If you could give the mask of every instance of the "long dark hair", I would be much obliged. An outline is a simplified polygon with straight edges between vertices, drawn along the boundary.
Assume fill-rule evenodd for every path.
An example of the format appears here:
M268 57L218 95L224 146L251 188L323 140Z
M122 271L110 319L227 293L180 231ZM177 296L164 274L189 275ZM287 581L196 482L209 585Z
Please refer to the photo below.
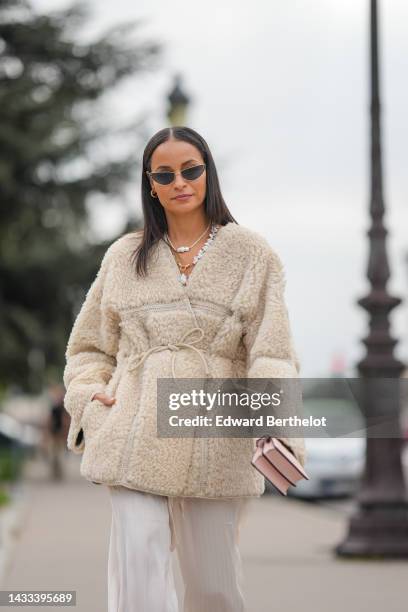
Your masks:
M137 274L145 276L147 272L147 262L151 248L161 239L168 228L164 209L159 200L151 196L151 185L145 170L151 171L151 158L157 146L171 138L187 142L195 146L200 152L206 165L206 195L204 204L207 217L212 223L225 225L229 222L238 223L231 214L223 198L215 164L210 150L204 138L192 129L184 126L163 128L155 134L146 145L143 156L141 193L144 222L143 233L142 240L132 255Z

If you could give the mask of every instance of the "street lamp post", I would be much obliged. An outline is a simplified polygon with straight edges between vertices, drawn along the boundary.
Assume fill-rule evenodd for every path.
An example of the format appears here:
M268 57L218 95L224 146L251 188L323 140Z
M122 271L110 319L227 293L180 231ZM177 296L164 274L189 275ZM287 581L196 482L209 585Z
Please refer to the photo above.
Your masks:
M371 226L368 231L369 241L369 257L367 275L371 285L370 293L357 301L370 315L370 330L364 341L367 351L365 356L357 365L366 392L363 407L365 414L372 416L384 414L384 397L372 391L380 379L395 378L395 391L386 396L387 415L396 425L396 430L399 434L400 401L398 381L404 369L404 364L394 357L393 352L396 341L390 334L389 314L402 300L387 293L386 284L390 276L385 240L387 232L383 223L385 209L382 186L379 72L377 17L377 0L370 0L371 84L371 195L370 208ZM357 509L351 517L346 538L335 547L335 553L340 556L408 557L408 504L401 461L402 437L397 435L392 438L376 438L367 436L366 459L365 468L357 498Z
M169 106L167 114L169 121L172 126L180 126L185 124L186 118L186 112L190 99L184 91L183 91L181 86L182 78L180 74L175 74L173 88L168 97Z

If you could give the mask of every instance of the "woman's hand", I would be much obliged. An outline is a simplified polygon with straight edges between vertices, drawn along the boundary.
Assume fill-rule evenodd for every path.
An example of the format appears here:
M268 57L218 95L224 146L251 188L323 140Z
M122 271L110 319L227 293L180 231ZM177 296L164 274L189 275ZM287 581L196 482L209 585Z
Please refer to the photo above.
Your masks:
M257 440L257 445L263 446L265 442L271 438L271 436L266 436L266 435L259 438ZM282 445L293 455L295 456L294 452L290 446L280 438L277 438Z
M270 436L262 436L256 440L256 444L259 446L263 446L268 439L269 441Z
M93 399L97 399L103 403L107 406L110 406L116 402L116 398L111 398L106 395L102 393L95 393L92 398Z

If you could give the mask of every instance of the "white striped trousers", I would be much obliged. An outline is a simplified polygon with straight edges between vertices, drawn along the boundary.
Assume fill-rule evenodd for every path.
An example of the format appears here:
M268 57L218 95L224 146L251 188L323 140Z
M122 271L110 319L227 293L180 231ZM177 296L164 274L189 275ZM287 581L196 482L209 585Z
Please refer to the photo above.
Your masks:
M242 569L239 548L239 528L249 498L226 499L186 498L160 496L119 486L109 486L112 514L108 564L108 612L246 612L242 590ZM172 551L177 550L178 561L184 585L184 594L177 594L172 565Z

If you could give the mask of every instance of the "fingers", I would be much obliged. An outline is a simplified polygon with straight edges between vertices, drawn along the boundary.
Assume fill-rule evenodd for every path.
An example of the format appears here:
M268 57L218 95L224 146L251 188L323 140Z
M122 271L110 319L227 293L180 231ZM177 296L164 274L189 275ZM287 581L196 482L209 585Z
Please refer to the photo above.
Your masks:
M256 441L256 446L261 447L263 448L264 444L270 441L271 440L271 436L270 436L265 435L260 438L257 438ZM283 444L285 444L284 442ZM291 450L290 448L289 450Z
M116 401L116 399L114 398L110 398L106 396L103 396L103 402L106 403L104 404L109 406L114 404Z
M106 395L102 394L96 394L93 399L97 399L106 405L109 406L113 405L116 401L116 398L111 398Z

